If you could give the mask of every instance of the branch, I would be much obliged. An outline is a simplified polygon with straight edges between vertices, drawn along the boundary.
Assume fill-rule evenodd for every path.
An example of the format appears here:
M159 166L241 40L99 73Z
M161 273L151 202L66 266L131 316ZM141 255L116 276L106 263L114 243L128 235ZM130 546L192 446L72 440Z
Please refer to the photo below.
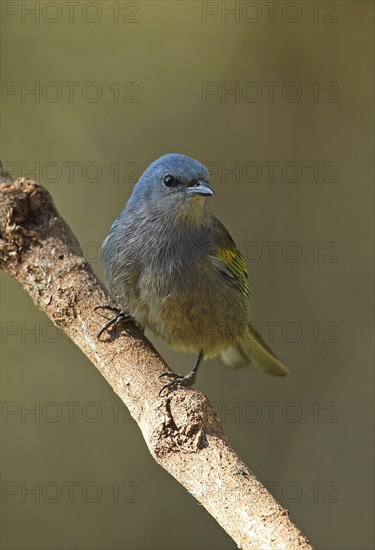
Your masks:
M115 305L83 257L79 244L68 226L57 212L49 194L43 187L24 177L12 183L10 178L4 175L0 187L0 266L19 282L30 295L38 307L49 316L54 323L61 327L98 369L127 407L140 428L152 456L200 502L242 549L312 549L307 540L291 520L286 510L282 508L231 448L224 435L220 421L207 398L199 392L184 388L178 389L165 398L159 398L160 382L157 376L169 369L150 343L137 328L130 322L119 336L112 332L100 341L96 337L102 321L94 311L95 306L106 303Z

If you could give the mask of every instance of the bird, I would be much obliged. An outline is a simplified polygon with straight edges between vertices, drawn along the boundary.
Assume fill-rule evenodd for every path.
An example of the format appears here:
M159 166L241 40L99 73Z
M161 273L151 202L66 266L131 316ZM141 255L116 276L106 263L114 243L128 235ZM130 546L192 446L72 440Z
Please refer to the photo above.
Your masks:
M117 307L102 305L97 308L111 310L114 314L99 332L98 337L112 325L131 319L142 329L148 328L177 351L195 353L197 357L193 369L186 376L172 372L163 373L159 378L165 380L159 395L165 395L181 386L190 386L195 382L198 368L203 359L220 356L225 366L240 367L253 362L272 375L285 376L289 371L263 340L250 323L250 294L246 264L234 241L225 227L207 208L207 198L214 196L207 168L200 162L182 154L168 153L151 163L138 180L125 207L112 226L102 246L101 262L108 289Z

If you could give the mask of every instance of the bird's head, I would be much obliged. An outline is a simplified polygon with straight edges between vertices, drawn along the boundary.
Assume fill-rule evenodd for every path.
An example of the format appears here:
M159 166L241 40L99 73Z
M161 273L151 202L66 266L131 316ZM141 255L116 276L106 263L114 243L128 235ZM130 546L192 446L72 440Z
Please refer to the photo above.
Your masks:
M149 207L150 211L174 215L179 218L198 222L205 210L205 197L215 195L208 183L208 172L205 166L192 158L179 154L167 154L154 161L144 172L135 187L130 201L132 205L136 204Z

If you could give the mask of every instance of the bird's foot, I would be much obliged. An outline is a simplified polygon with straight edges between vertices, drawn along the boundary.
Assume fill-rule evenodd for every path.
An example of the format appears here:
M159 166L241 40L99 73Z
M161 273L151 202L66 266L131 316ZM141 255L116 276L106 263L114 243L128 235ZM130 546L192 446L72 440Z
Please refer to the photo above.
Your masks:
M102 334L113 325L115 330L119 324L119 323L133 320L131 315L122 311L121 309L105 304L95 307L94 311L101 310L106 310L116 314L112 317L108 317L104 315L101 316L108 320L100 330L97 336L98 340Z
M160 381L163 378L171 378L172 380L163 385L159 393L159 397L166 396L171 392L175 390L179 386L185 386L189 387L194 384L196 377L196 372L193 371L186 375L182 375L176 374L172 372L167 372L160 375L159 377Z

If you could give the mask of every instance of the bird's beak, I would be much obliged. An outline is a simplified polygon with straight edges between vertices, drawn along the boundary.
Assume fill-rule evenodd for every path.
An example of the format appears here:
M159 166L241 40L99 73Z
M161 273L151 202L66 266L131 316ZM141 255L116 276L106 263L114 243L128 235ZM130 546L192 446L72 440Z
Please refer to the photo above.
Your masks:
M193 185L186 188L186 192L189 194L196 195L211 196L215 194L212 188L205 182L201 180L200 180Z

